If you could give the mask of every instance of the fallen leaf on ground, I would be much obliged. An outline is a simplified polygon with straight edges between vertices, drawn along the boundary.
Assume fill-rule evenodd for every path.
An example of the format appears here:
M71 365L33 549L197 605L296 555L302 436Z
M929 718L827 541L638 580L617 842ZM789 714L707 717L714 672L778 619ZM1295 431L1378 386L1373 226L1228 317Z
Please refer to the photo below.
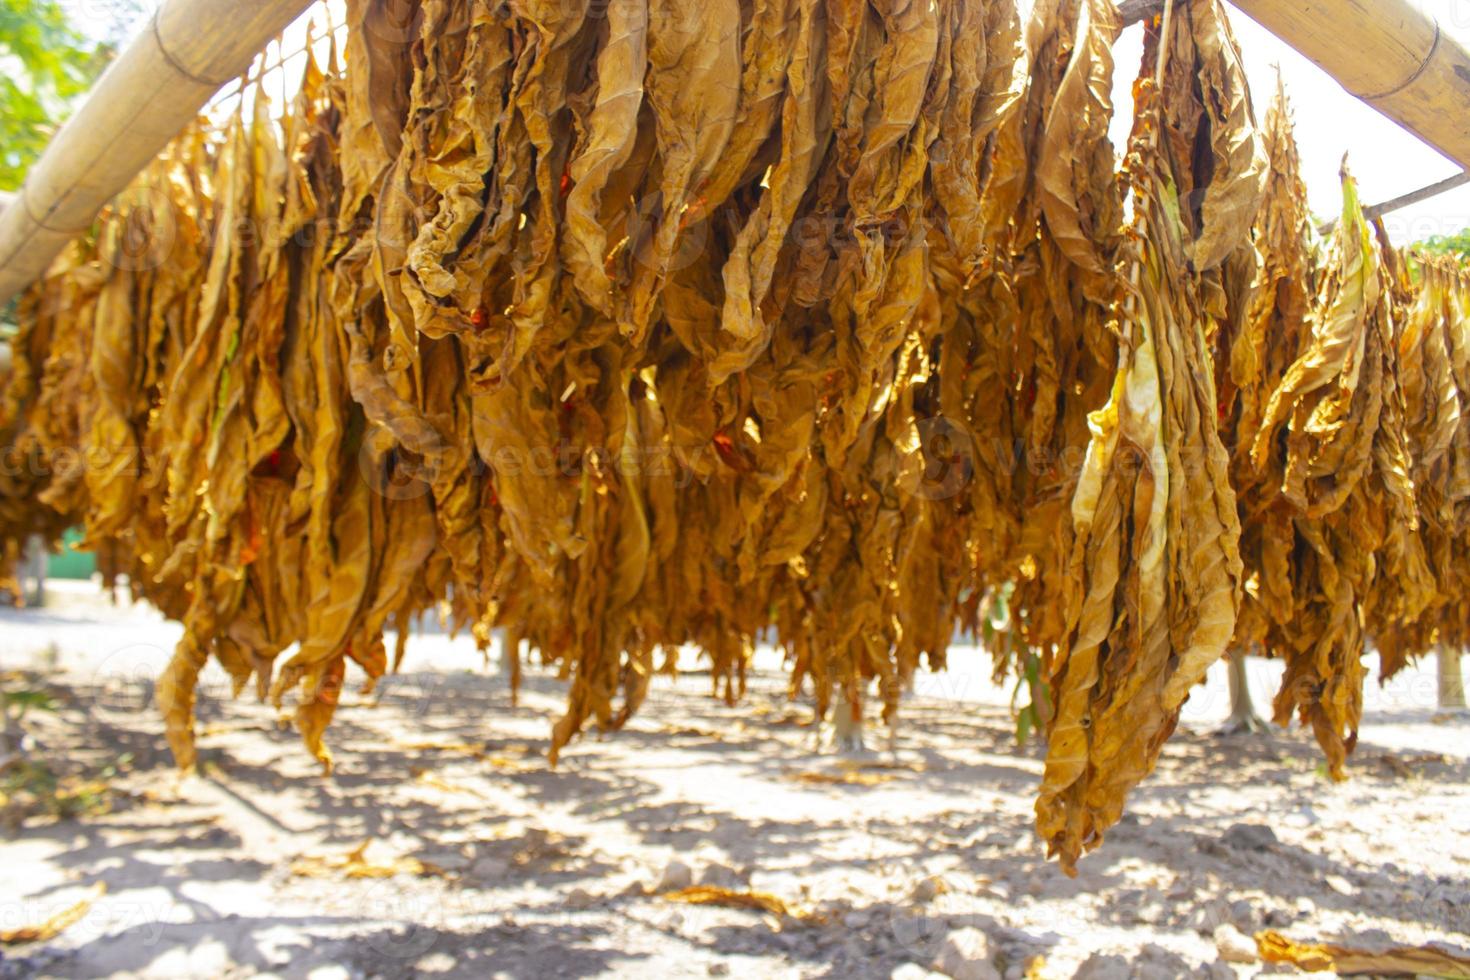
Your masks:
M420 769L415 772L416 782L421 785L449 793L465 794L475 796L483 799L485 795L475 788L445 780L424 769Z
M695 737L718 741L723 741L723 736L715 731L695 726L687 726L665 725L658 728L658 733L666 736L679 737Z
M1432 753L1406 754L1383 753L1384 754L1367 758L1363 762L1377 765L1387 770L1393 775L1402 779L1409 779L1423 776L1424 767L1446 764L1449 760L1444 755Z
M474 757L483 757L487 751L487 746L481 742L439 742L427 741L393 742L391 747L397 750L409 752L436 751L466 755Z
M495 768L505 772L514 773L523 773L536 771L540 768L538 765L504 755L496 755L484 756L483 761Z
M767 912L777 916L805 920L815 919L814 913L803 910L797 910L778 897L767 893L747 890L739 891L717 886L699 885L665 893L661 897L667 901L698 905L712 905L730 908L750 909Z
M836 764L841 768L848 771L894 771L913 772L917 773L926 771L927 767L924 762L909 762L882 760L874 760L866 761L850 759L843 759Z
M484 761L494 768L511 773L531 772L539 768L536 764L524 760L535 753L529 746L511 746L499 752L492 753L484 742L453 742L413 741L409 742L393 742L393 748L408 752L434 751L462 755Z
M750 714L766 727L809 727L815 722L809 711L802 711L785 705L765 704L756 704L750 710Z
M73 905L38 924L0 931L0 943L11 945L45 941L50 940L85 917L93 905L107 890L106 882L97 882L87 895Z
M854 769L834 772L828 771L796 771L789 773L789 778L796 782L811 785L843 785L874 786L889 782L897 777L892 773L863 771Z
M423 876L441 876L446 872L437 866L411 857L397 857L386 863L375 863L367 860L366 851L372 842L368 841L343 856L326 857L314 855L303 856L292 863L290 870L293 876L317 878L340 876L351 879L378 878L389 878L402 875Z
M1261 958L1266 962L1290 964L1307 971L1330 971L1342 975L1374 974L1379 975L1423 975L1447 978L1470 978L1470 954L1432 946L1400 947L1352 947L1329 943L1303 943L1292 940L1276 932L1268 930L1257 933L1255 937Z

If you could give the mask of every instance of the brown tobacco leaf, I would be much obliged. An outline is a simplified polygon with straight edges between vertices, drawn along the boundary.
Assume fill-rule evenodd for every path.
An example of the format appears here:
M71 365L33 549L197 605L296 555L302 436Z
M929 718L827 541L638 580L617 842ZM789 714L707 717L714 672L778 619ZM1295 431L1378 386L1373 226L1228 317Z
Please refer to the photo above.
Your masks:
M1339 510L1373 469L1375 440L1395 437L1379 433L1384 410L1384 391L1374 385L1383 378L1389 328L1384 282L1370 234L1358 203L1355 182L1344 174L1344 216L1338 226L1332 266L1318 313L1312 321L1312 338L1271 398L1252 452L1260 461L1269 453L1278 430L1289 423L1288 463L1283 490L1288 500L1310 517L1321 517ZM1392 491L1405 496L1412 490L1406 474L1390 473Z
M1111 118L1111 43L1118 29L1110 4L1090 2L1035 4L1026 36L1033 63L1021 109L1002 131L987 199L997 208L1019 192L1018 219L1008 228L995 212L1005 253L993 276L983 282L970 309L979 330L962 362L939 370L944 384L953 370L972 401L968 415L978 456L972 524L976 542L986 542L976 577L992 590L1014 583L1009 605L1016 613L1010 654L996 653L996 676L1035 657L1047 658L1067 631L1060 598L1069 586L1066 566L1071 530L1066 504L1075 493L1088 434L1087 415L1107 401L1117 359L1115 338L1105 321L1123 286L1116 267L1124 207L1105 119ZM1010 390L1009 404L989 394L999 385ZM985 458L1001 446L1000 458Z
M1121 220L1112 156L1114 150L1108 137L1113 111L1111 99L1114 68L1112 48L1121 29L1114 6L1105 0L1082 2L1073 55L1048 113L1046 135L1036 177L1047 228L1068 260L1101 285L1103 298L1109 297L1112 252L1116 249Z
M1234 631L1242 569L1238 548L1240 531L1224 448L1217 427L1215 387L1209 373L1189 366L1210 364L1198 286L1187 272L1176 198L1161 169L1158 100L1150 81L1138 88L1140 111L1129 167L1136 183L1133 254L1124 259L1132 273L1133 291L1118 310L1124 345L1111 402L1091 418L1093 439L1071 510L1077 533L1070 567L1079 588L1072 605L1070 640L1052 665L1053 715L1046 769L1037 809L1039 831L1070 872L1082 851L1099 845L1103 831L1120 817L1126 792L1151 771L1190 690L1223 653Z
M1278 628L1290 628L1298 614L1290 561L1295 535L1290 508L1280 497L1285 462L1280 451L1254 459L1251 452L1272 395L1299 353L1309 333L1308 318L1313 300L1317 258L1311 217L1286 93L1280 86L1266 119L1266 146L1271 165L1265 198L1255 223L1254 237L1259 257L1259 270L1249 310L1236 336L1221 335L1222 346L1228 344L1229 374L1220 379L1224 409L1229 420L1226 441L1232 448L1232 482L1238 494L1242 519L1242 553L1248 579L1235 645L1265 654L1281 653Z
M1466 316L1468 288L1465 272L1456 262L1419 257L1422 283L1404 319L1397 347L1409 442L1415 449L1412 473L1419 500L1420 536L1436 587L1425 592L1418 616L1405 615L1407 603L1374 605L1378 614L1371 626L1385 676L1405 667L1411 657L1442 644L1454 647L1466 637L1466 623L1453 598L1465 587L1465 565L1457 559L1464 546L1470 497L1470 389L1464 386L1470 379L1470 320ZM1390 579L1379 578L1385 588Z
M1168 147L1169 171L1177 187L1187 260L1192 270L1202 273L1219 268L1231 254L1247 247L1248 236L1259 209L1268 172L1265 147L1256 121L1240 51L1221 0L1179 4L1171 37L1163 40L1163 56L1167 58L1161 95L1165 120L1163 135Z
M1257 472L1280 473L1278 510L1295 534L1295 548L1277 552L1265 569L1268 586L1281 597L1289 580L1292 597L1289 613L1283 606L1266 640L1286 661L1286 672L1275 705L1277 722L1286 723L1294 711L1311 724L1335 777L1343 777L1346 758L1355 744L1362 700L1365 606L1371 594L1381 551L1406 602L1424 607L1420 595L1434 587L1417 540L1418 518L1398 371L1388 278L1357 201L1356 184L1344 175L1344 210L1300 353L1270 397L1250 452Z

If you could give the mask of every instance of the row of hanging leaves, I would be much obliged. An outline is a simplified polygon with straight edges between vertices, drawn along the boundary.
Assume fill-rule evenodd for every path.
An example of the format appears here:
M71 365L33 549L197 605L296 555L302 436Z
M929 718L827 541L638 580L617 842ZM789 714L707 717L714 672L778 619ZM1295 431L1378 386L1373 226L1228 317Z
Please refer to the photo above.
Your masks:
M25 538L82 523L105 568L186 628L158 690L175 759L194 765L193 690L211 656L244 688L293 708L307 748L330 767L324 738L351 661L373 682L401 661L412 618L436 608L487 648L496 629L517 670L523 644L569 682L568 709L553 731L552 757L589 724L616 730L689 644L708 660L716 696L738 699L757 638L772 635L786 652L793 690L859 712L873 682L890 725L918 668L942 669L955 636L976 635L1033 698L1023 716L1048 739L1037 828L1068 871L1120 816L1127 792L1150 772L1192 689L1230 648L1282 657L1287 667L1275 715L1311 724L1338 776L1356 736L1369 642L1390 672L1467 628L1461 608L1470 482L1470 278L1443 262L1411 266L1365 223L1350 178L1332 242L1313 234L1283 94L1258 125L1233 35L1219 0L1197 0L1150 24L1123 161L1109 139L1118 19L1110 0L1035 0L1024 22L1015 0L587 0L427 0L411 5L349 0L346 49L310 63L293 102L277 107L258 86L224 124L203 121L174 143L26 295L0 406L0 541L12 562Z

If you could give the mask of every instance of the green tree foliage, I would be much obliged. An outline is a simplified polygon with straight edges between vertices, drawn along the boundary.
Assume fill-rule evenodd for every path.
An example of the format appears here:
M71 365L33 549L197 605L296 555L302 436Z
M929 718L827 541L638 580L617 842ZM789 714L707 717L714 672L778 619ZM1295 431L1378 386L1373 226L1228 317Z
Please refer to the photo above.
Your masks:
M28 168L46 145L54 131L114 55L114 45L89 38L71 22L58 0L0 0L0 190L14 190L20 185Z
M1437 254L1453 255L1463 259L1470 259L1470 227L1453 235L1443 236L1433 236L1423 241L1416 243L1416 248L1426 253Z

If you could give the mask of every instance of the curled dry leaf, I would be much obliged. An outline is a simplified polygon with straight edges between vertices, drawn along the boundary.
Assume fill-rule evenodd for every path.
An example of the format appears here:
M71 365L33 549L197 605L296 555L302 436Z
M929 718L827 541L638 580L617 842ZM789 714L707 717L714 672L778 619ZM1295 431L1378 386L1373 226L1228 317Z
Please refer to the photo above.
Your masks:
M0 944L12 945L49 941L85 918L97 900L107 893L106 883L99 881L89 889L88 894L74 904L58 912L40 923L0 931Z
M803 921L818 921L819 917L814 913L793 907L778 897L767 893L747 890L736 890L717 886L698 885L666 893L661 896L664 900L676 903L719 906L763 911L784 919L788 918Z
M1427 976L1451 978L1470 978L1470 953L1432 946L1379 946L1297 942L1268 929L1255 936L1261 959L1269 963L1291 964L1303 970L1334 973L1338 975Z
M343 855L333 856L306 855L292 862L290 869L292 876L320 878L326 877L363 878L390 878L402 875L419 876L439 876L444 874L443 870L435 865L407 856L396 857L386 862L370 861L366 856L372 841L366 841L362 845Z

